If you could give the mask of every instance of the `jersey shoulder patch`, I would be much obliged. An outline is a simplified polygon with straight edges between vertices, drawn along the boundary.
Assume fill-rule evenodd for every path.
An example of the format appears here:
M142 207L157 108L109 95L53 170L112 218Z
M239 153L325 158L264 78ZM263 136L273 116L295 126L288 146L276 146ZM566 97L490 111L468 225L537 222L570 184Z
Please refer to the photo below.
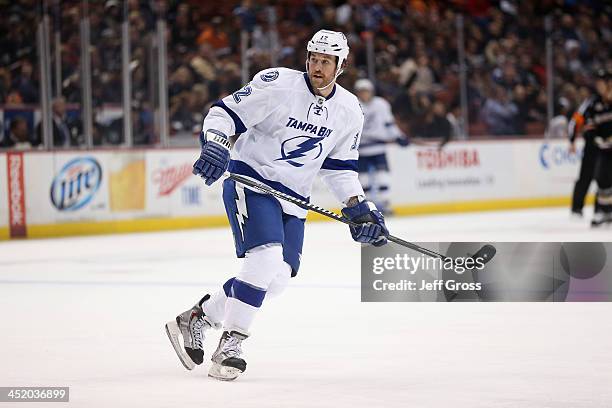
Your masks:
M272 69L270 70L263 71L260 75L261 80L264 82L271 82L279 78L279 71L276 69Z

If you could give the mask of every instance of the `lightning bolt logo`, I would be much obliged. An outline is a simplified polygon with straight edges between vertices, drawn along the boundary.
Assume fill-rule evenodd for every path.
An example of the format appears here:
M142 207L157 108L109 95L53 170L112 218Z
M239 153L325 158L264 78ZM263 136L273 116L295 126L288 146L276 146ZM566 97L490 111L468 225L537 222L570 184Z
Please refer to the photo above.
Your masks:
M244 228L245 221L248 217L244 188L236 184L235 187L236 194L235 198L237 211L236 216L240 230L241 235L241 239L244 243L244 232L243 228Z
M283 160L296 167L301 167L305 164L293 160L300 158L305 157L308 152L318 148L319 150L316 156L312 160L318 159L322 152L322 146L320 142L325 138L323 137L299 136L285 140L281 145L281 157L275 160ZM286 146L288 142L296 143L296 139L305 139L297 144L296 147L288 151Z

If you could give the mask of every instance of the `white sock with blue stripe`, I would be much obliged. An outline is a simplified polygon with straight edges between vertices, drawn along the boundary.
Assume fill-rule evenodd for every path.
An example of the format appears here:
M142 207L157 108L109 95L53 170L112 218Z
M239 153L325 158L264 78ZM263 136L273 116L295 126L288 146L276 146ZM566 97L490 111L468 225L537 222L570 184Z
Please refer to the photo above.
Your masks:
M247 252L241 271L233 281L225 307L224 327L230 330L235 329L248 332L258 310L262 304L269 286L279 273L286 270L289 266L284 262L281 244L266 244L253 249Z

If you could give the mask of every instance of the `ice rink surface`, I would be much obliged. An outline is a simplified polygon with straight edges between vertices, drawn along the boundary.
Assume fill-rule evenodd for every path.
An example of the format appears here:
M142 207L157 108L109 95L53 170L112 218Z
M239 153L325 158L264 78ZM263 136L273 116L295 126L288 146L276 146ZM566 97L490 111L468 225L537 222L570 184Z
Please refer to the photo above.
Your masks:
M164 323L190 306L206 292L215 290L238 269L229 228L223 229L6 242L0 244L0 386L70 386L71 407L390 407L577 408L612 407L612 303L360 303L359 247L351 241L346 226L335 223L308 223L301 271L281 297L266 300L243 347L248 364L246 374L231 384L207 378L208 362L190 373L181 366L163 330ZM393 234L412 241L611 241L612 228L592 231L585 222L571 222L565 208L388 219ZM205 340L209 357L221 332L214 332Z

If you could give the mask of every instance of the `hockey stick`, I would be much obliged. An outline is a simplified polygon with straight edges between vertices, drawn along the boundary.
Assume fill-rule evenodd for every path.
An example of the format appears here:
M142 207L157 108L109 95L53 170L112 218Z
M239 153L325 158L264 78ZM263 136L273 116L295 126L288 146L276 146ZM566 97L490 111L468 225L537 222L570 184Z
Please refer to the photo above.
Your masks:
M299 199L287 194L280 192L265 184L245 177L237 174L229 173L228 177L246 186L254 188L271 195L294 204L306 210L312 211L348 225L355 227L359 226L360 224L353 222L342 216L326 209ZM434 258L439 258L445 261L449 258L441 254L389 234L385 237L390 241ZM494 256L496 251L494 247L490 245L485 245L471 257L473 258L482 257L485 264Z

